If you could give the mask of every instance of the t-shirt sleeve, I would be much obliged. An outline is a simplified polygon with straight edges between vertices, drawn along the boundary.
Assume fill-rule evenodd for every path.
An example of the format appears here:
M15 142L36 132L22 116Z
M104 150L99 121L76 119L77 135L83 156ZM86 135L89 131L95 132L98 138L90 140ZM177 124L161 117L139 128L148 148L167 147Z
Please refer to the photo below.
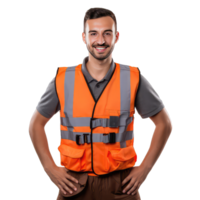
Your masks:
M55 84L55 77L54 77L49 84L46 90L43 95L42 95L40 100L37 106L36 107L37 111L42 115L47 118L51 118L52 116L60 110L60 105L56 91Z
M157 93L152 86L142 74L140 74L140 84L137 92L135 104L137 111L142 118L145 118L150 117L156 114L161 111L164 107L164 105L161 99Z

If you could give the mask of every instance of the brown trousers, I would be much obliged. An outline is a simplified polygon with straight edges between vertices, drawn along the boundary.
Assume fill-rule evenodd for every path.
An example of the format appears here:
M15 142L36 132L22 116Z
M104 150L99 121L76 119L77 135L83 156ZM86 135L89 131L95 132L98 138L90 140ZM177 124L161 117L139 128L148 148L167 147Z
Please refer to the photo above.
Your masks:
M63 200L67 199L72 200L116 200L114 199L121 200L141 200L138 190L135 195L127 194L128 191L125 193L122 192L124 188L128 185L129 181L124 185L122 187L122 182L129 174L132 168L133 167L123 170L115 171L105 175L97 176L88 176L88 178L86 186L81 192L74 196L70 197L63 197L59 189L57 200Z

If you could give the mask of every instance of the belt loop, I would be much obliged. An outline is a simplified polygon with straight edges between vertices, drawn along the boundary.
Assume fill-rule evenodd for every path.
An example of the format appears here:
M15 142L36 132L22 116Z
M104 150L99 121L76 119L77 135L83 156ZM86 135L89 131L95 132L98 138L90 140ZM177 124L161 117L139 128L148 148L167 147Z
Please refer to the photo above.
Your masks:
M84 135L76 135L76 144L80 145L85 143L84 139Z
M109 143L115 143L116 141L116 133L115 132L111 132L110 134L109 132Z
M79 145L86 143L89 143L87 144L91 143L90 140L90 135L88 134L84 134L82 135L76 135L76 144Z
M76 135L76 144L79 145L80 145L79 140L79 136L81 135Z
M89 136L91 135L87 134L84 134L84 142L88 144L90 143L90 137Z
M105 144L110 143L116 143L116 133L114 132L110 132L112 133L106 134L104 135L103 133L103 143L107 143Z

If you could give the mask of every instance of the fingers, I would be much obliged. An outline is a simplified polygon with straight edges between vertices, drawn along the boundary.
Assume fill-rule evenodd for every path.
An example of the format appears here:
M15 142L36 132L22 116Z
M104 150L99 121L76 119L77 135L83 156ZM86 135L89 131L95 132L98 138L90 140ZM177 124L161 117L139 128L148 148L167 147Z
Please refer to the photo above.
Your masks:
M68 191L68 195L69 193L72 194L73 193L72 189L69 188L68 185L67 185L63 182L59 184L61 186L61 190L65 195Z
M131 181L123 191L125 194L127 191L127 194L131 194L132 195L136 194L136 193L138 190L140 186L139 182L137 180L136 182L132 181Z
M127 194L129 194L134 195L137 191L139 189L139 185L137 181L130 190L129 190Z
M58 188L62 194L69 194L70 193L70 189L64 184L65 185L61 184L57 186L59 187Z
M70 182L67 178L67 176L64 180L65 184L66 184L71 187L75 192L77 189L72 182Z
M71 181L73 181L77 183L78 183L78 180L72 176L67 173L64 173L60 180L58 184L58 186L60 190L63 194L72 194L74 189L75 192L77 189ZM68 169L64 168L66 172L69 171Z
M78 183L78 180L72 176L67 173L66 176L66 178L71 180L72 181L76 183Z
M70 194L68 193L72 194L74 189L75 192L77 189L69 180L66 179L68 178L64 178L58 185L59 189L65 194L67 193Z
M78 183L78 180L72 176L70 174L66 173L66 177L74 182ZM68 172L69 170L68 169L64 167L65 171Z

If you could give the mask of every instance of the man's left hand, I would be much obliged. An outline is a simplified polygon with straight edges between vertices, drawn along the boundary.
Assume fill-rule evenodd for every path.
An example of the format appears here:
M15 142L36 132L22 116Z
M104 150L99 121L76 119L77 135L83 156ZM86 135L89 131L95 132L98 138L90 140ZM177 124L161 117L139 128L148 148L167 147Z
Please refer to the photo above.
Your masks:
M130 172L128 176L122 181L122 186L127 182L130 180L129 184L127 185L123 191L123 193L125 193L133 195L137 192L140 186L146 178L146 177L148 173L144 168L140 166L135 166L137 167L133 167L133 168Z

